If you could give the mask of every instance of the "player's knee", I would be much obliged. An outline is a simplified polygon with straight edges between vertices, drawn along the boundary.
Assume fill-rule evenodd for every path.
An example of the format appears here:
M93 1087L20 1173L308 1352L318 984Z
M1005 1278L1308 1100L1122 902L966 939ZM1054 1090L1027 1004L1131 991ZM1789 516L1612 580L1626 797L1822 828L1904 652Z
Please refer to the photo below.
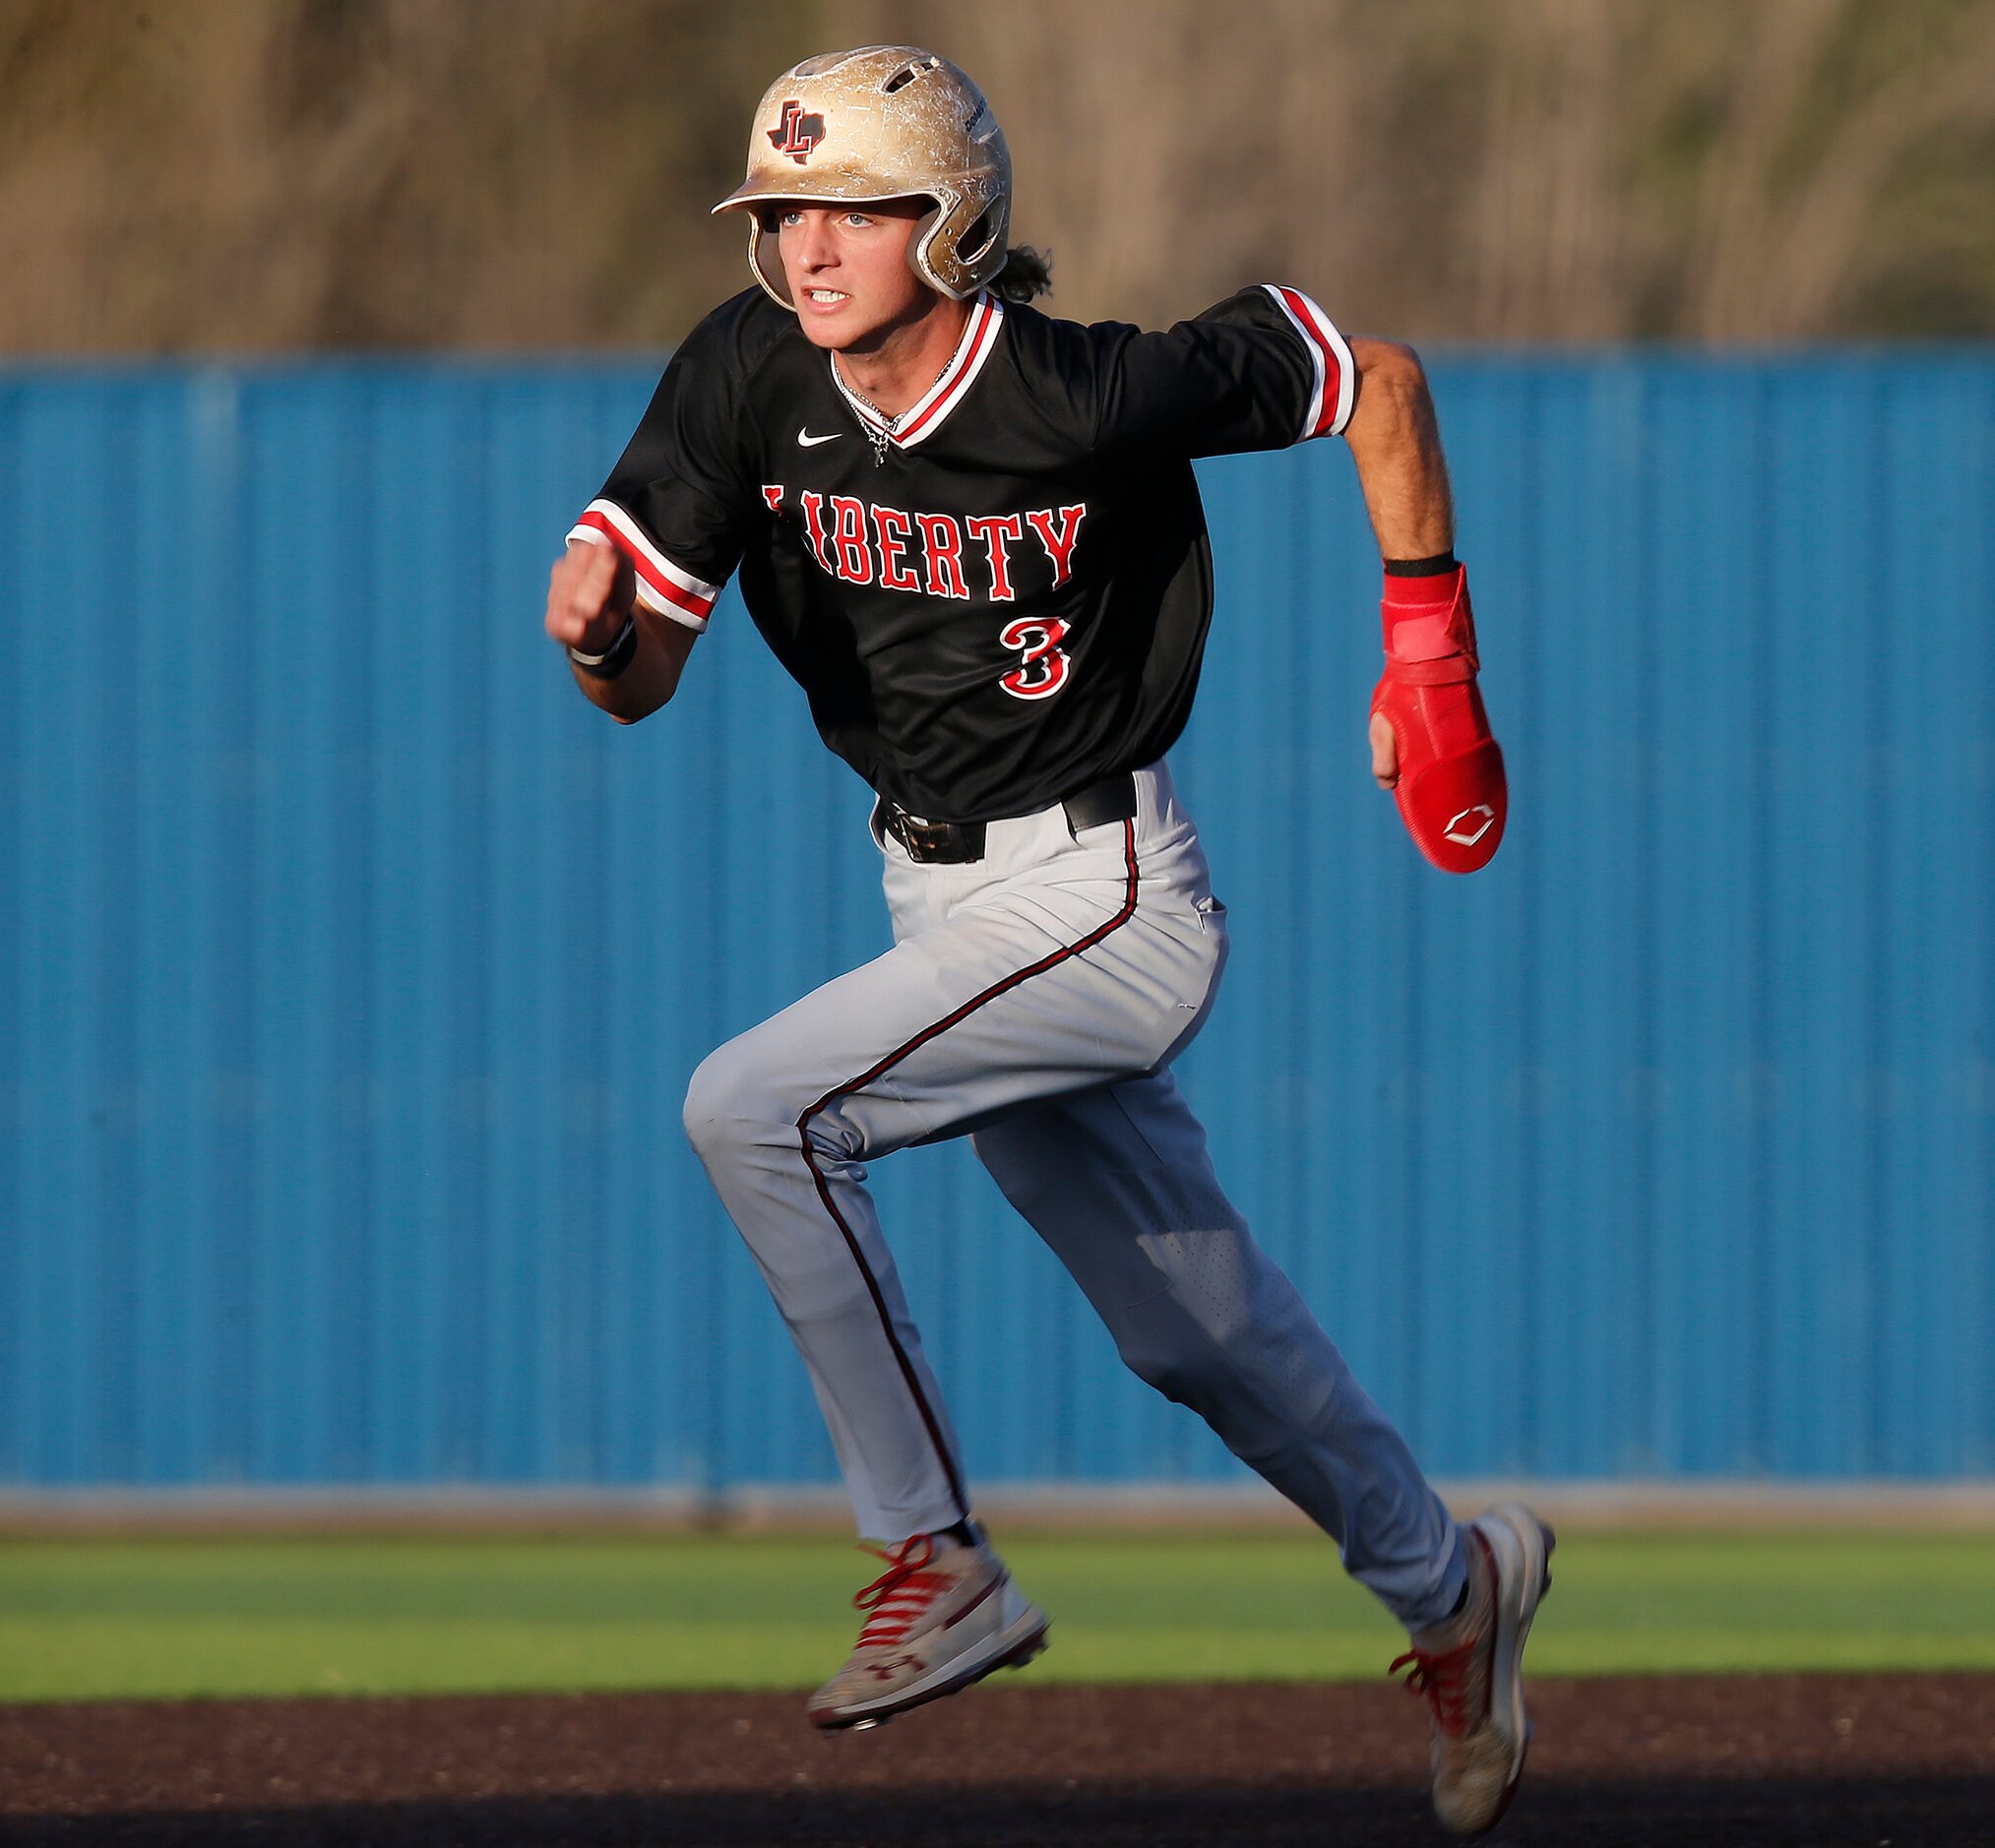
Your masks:
M683 1109L683 1122L688 1139L705 1161L724 1160L732 1152L785 1135L793 1140L795 1130L782 1120L783 1106L763 1064L740 1039L725 1044L709 1055L696 1070L690 1081Z
M1210 1371L1190 1355L1146 1349L1133 1354L1125 1350L1122 1358L1136 1376L1168 1400L1198 1410L1204 1402L1210 1383Z
M1171 1401L1197 1408L1210 1384L1210 1368L1201 1361L1202 1344L1188 1336L1194 1334L1167 1296L1142 1304L1116 1331L1120 1358L1139 1379Z

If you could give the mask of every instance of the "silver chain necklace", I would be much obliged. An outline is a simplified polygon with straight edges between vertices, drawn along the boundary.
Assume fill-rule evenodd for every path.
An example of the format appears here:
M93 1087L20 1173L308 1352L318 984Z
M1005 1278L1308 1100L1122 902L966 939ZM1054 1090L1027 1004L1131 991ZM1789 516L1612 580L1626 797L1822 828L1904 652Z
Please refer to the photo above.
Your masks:
M844 378L841 369L838 375L841 383L849 394L882 421L884 429L868 423L864 425L864 431L872 447L876 467L885 465L890 439L907 412L890 414ZM945 360L928 389L941 380L955 357L953 353Z

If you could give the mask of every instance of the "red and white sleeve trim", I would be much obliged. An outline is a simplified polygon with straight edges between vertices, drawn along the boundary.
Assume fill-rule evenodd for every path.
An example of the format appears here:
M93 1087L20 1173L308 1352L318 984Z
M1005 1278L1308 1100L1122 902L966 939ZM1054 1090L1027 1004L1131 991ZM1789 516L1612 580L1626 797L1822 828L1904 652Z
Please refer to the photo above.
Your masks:
M1263 284L1302 339L1312 360L1314 390L1297 440L1342 433L1351 413L1356 386L1356 370L1347 342L1319 305L1301 291L1280 284Z
M609 500L593 500L567 536L592 543L612 543L631 560L635 572L638 600L648 608L701 633L707 628L709 615L723 586L702 581L669 560L649 538L625 510Z

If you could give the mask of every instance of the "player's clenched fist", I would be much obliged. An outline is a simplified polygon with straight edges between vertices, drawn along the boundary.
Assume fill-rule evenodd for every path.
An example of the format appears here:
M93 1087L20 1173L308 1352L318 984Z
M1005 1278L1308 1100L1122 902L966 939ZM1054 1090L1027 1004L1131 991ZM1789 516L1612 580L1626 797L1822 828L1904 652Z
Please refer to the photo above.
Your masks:
M615 546L574 540L551 570L545 628L554 642L589 654L600 654L611 648L631 615L635 583Z

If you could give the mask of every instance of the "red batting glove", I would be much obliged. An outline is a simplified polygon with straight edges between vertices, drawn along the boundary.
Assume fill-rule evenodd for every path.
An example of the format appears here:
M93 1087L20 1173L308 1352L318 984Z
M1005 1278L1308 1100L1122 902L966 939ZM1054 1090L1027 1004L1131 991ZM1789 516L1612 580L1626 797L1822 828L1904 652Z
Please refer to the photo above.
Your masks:
M1399 776L1394 793L1403 823L1422 853L1442 871L1465 874L1486 865L1500 844L1507 815L1507 785L1501 753L1493 737L1475 681L1478 666L1471 609L1462 566L1451 573L1426 577L1386 576L1382 609L1386 664L1370 708L1391 723L1398 749Z

